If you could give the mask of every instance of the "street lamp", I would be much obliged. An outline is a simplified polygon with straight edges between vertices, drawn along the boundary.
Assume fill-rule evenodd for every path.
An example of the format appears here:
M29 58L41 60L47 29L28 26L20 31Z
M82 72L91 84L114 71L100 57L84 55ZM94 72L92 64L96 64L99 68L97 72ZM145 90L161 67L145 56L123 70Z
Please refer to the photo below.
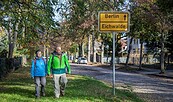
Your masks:
M107 64L108 62L108 53L109 45L106 45L107 53Z

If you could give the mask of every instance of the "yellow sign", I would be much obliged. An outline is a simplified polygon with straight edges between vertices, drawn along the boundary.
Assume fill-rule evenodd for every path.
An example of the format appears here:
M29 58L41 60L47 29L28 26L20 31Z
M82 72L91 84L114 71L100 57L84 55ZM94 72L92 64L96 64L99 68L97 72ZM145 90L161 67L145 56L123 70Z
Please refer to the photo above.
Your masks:
M101 11L103 12L99 12L99 18L98 22L99 26L98 25L99 31L108 32L106 31L123 32L129 32L130 28L129 23L130 25L130 13L128 12L115 12L105 11Z

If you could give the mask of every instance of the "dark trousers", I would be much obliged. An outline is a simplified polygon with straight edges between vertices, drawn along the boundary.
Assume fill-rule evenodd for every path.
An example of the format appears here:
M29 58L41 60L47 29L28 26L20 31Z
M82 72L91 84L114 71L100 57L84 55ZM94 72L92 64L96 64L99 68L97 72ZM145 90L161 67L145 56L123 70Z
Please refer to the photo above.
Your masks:
M41 93L44 94L45 92L46 78L46 77L41 76L43 77L37 76L34 77L35 85L35 93L36 97L40 97L40 87L41 89Z

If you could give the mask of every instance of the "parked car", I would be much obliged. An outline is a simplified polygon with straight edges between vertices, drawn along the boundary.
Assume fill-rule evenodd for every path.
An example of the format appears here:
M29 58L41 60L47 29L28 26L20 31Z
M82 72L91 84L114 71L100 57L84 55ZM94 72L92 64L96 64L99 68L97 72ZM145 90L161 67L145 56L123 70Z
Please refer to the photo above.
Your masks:
M77 63L80 64L87 64L87 59L83 57L79 57Z
M72 60L72 63L77 63L78 62L78 58L76 58Z

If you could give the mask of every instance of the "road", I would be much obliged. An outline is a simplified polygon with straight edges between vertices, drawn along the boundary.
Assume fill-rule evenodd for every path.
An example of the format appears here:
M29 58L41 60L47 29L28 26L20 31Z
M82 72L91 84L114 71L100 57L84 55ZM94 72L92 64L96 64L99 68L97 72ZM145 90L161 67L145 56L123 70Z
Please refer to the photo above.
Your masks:
M116 76L115 74L116 79L115 84L116 84L116 88L127 89L137 93L137 95L144 99L147 102L173 102L173 82L172 82L158 78L150 77L148 76L135 73L131 73L116 71ZM72 63L71 65L72 69L72 74L76 74L80 75L89 76L105 82L112 84L112 72L111 68L109 69L88 65L76 64Z

